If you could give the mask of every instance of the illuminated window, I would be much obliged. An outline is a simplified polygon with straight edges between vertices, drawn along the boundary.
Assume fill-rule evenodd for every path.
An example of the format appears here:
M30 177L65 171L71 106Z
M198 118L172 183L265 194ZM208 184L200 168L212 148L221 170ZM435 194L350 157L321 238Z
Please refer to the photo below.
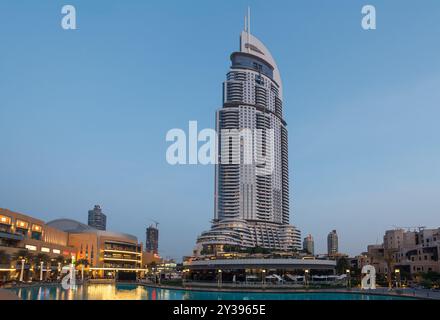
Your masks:
M49 253L50 251L50 249L48 248L42 247L41 250L41 252L44 252Z
M17 228L26 229L30 228L29 227L29 223L21 220L19 220L17 218L16 223Z
M37 249L37 247L32 245L26 245L25 248L31 251L36 251Z
M11 218L6 216L0 215L0 222L1 224L5 224L10 225L11 223Z
M53 249L52 251L54 252L52 253L59 254L61 253L61 251L57 249Z
M32 231L37 232L42 232L42 227L39 225L33 224L32 227Z

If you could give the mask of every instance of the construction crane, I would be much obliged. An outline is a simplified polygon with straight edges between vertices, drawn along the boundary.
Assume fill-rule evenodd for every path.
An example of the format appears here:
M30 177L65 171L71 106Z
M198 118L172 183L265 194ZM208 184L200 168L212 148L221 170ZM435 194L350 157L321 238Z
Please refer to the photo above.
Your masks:
M405 227L401 227L393 225L394 228L397 229L407 229L407 231L410 231L411 229L416 230L417 228L419 232L424 230L425 228L426 230L426 226L415 226Z
M155 223L155 226L157 230L158 228L159 222L153 219L149 219Z

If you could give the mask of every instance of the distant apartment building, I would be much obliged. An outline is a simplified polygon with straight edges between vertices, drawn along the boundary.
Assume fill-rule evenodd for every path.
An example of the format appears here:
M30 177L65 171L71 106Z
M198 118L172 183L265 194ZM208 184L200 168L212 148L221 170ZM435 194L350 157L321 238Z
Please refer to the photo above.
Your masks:
M304 252L305 252L311 255L314 255L314 240L312 236L312 235L309 234L308 236L304 238L303 244L303 248Z
M158 254L159 238L159 232L158 228L151 225L146 230L146 251L151 253Z
M328 235L327 240L327 250L328 256L336 256L338 252L338 236L336 230L332 230Z
M88 213L88 225L96 229L105 231L106 229L106 216L102 211L101 207L99 205L95 205L93 210L89 210Z
M386 231L383 239L383 244L368 246L368 250L365 254L368 258L368 263L375 266L377 272L386 274L394 271L398 269L402 272L413 274L428 272L440 272L440 228L436 229L427 229L421 228L416 231L407 231L402 229L390 230Z

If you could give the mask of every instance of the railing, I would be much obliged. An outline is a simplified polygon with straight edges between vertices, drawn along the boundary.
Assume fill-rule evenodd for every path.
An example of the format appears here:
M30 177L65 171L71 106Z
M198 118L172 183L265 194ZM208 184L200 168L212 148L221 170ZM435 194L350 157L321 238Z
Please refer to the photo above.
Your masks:
M219 281L212 282L202 281L186 280L182 282L184 286L210 287L231 288L270 288L289 289L287 288L296 289L306 289L310 287L317 287L321 286L330 287L346 287L346 281L308 281L307 283L301 282L264 282L260 281L256 282L252 281L242 282L217 282Z
M112 278L108 278L110 279L91 279L87 280L87 283L94 284L109 284L109 283L111 284L116 282L116 279Z

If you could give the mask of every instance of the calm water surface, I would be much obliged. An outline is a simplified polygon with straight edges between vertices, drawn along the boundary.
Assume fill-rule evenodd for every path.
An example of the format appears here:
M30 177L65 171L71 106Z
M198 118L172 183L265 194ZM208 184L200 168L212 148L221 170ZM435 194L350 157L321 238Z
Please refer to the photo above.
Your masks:
M137 285L115 284L91 284L84 286L78 286L76 290L65 290L59 286L46 286L12 289L19 297L25 300L132 300L396 300L409 299L401 297L359 294L339 293L253 293L231 292L208 292L196 291L174 290L151 288Z

